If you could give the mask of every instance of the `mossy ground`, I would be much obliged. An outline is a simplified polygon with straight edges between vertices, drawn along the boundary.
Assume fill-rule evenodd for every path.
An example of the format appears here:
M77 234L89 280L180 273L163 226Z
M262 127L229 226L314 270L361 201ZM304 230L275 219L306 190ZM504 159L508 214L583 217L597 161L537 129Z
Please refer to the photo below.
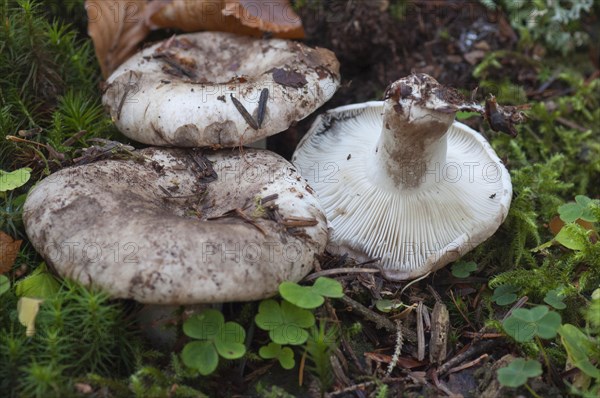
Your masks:
M307 31L307 43L333 49L341 60L344 85L326 108L379 98L388 83L415 70L433 74L443 83L470 91L478 85L482 94L495 93L503 103L530 103L529 121L519 128L519 137L513 138L492 132L476 118L464 120L484 133L511 172L514 194L509 216L496 235L465 258L477 264L477 271L466 278L452 277L449 267L401 292L403 285L389 283L374 275L342 279L347 293L368 307L381 298L398 299L407 305L422 301L431 307L435 301L427 287L431 286L449 307L451 323L449 358L471 343L471 334L477 332L502 333L500 321L508 309L491 301L494 287L512 285L518 298L528 297L529 303L542 304L547 292L559 288L567 308L560 310L563 320L585 329L584 311L590 304L590 293L600 285L600 244L585 236L585 249L574 251L557 244L540 250L531 250L554 238L548 226L562 205L578 195L600 198L600 87L598 56L598 6L562 27L565 32L588 32L588 44L570 48L551 42L565 37L546 34L556 26L542 20L533 32L514 23L515 11L508 6L494 13L475 1L456 6L392 0L376 7L366 2L296 0ZM245 359L222 364L214 377L202 378L182 365L176 353L153 350L134 320L138 304L115 300L63 280L60 292L41 306L35 337L27 337L17 318L17 298L13 289L0 296L0 396L13 397L92 396L166 396L238 395L285 396L279 376L259 380L262 373L282 373L296 385L298 369L284 373L255 354L266 337L258 331ZM15 238L26 240L8 276L13 284L28 276L42 261L28 243L20 218L23 195L39 179L71 163L94 138L109 138L123 141L100 105L100 74L89 38L85 34L84 0L0 0L0 170L32 167L34 177L28 185L0 197L0 229ZM349 313L336 301L319 315L325 319L338 314L342 339L336 340L343 359L321 362L322 369L308 372L305 387L295 390L293 395L313 393L320 377L327 380L329 391L365 382L365 395L380 396L394 393L436 395L442 390L418 384L408 370L398 371L388 386L382 382L386 366L362 354L377 351L392 356L396 338ZM549 390L554 376L564 369L567 353L557 340L548 340L541 345L549 357L539 394ZM488 352L490 363L509 352L522 357L541 358L540 346L533 344L516 344L507 338ZM314 118L310 117L268 143L271 149L288 156ZM253 329L254 304L230 304L222 309L228 319L235 319L248 330ZM346 259L326 258L323 268L346 264ZM405 369L428 370L427 364L404 363ZM235 380L240 386L223 391L223 380ZM566 396L570 389L560 381L556 387ZM599 351L590 361L598 364Z

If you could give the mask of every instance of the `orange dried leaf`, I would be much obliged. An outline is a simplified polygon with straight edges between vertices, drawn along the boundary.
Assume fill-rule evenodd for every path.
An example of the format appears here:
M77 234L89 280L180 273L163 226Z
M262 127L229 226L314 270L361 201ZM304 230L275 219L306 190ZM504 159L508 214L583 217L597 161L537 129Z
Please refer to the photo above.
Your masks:
M108 77L119 65L136 52L138 45L148 34L150 30L146 23L147 4L146 0L115 0L111 1L101 0L86 0L85 6L88 18L88 33L91 37L94 45L96 56L100 64L103 76Z
M15 240L10 236L5 233L0 231L0 274L8 272L13 266L19 251L20 247L22 243L22 240Z
M304 38L304 33L300 18L292 9L288 0L197 0L193 1L185 0L157 0L162 6L159 10L148 17L149 23L152 28L175 28L190 32L203 30L228 32L245 35L260 36L266 31L273 32L275 37L292 38Z

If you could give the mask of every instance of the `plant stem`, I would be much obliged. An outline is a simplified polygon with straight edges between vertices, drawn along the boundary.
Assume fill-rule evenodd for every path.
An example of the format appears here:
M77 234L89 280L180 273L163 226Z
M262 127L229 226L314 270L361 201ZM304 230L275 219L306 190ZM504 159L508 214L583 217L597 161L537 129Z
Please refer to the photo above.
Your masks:
M524 386L534 398L542 398L526 383L525 382Z

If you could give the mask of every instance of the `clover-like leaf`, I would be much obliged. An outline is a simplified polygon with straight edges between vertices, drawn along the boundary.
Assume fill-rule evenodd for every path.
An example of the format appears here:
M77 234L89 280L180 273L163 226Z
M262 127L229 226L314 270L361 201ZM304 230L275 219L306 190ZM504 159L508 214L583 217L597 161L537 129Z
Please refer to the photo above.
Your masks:
M500 384L507 387L519 387L526 383L529 378L540 376L542 373L542 368L540 363L535 360L526 360L522 358L518 358L513 361L506 367L498 369L497 373Z
M503 321L503 327L505 332L519 342L525 342L530 341L536 336L546 339L554 338L561 323L561 318L559 314L549 310L547 306L538 306L531 309L525 309L521 308L514 310L510 317Z
M502 306L510 304L516 301L517 297L516 293L519 289L517 287L510 285L501 285L496 288L491 298L495 303Z
M294 354L291 348L287 347L283 347L279 344L272 342L265 346L261 347L259 350L259 354L262 358L266 359L270 359L277 358L282 368L289 370L295 366Z
M477 267L476 262L471 262L459 261L452 264L452 273L454 277L461 278L467 278L472 272L476 271Z
M229 322L225 323L222 313L216 310L208 309L187 319L183 325L183 331L188 336L200 340L188 343L182 352L182 359L187 366L195 368L203 375L207 375L211 373L216 369L220 356L227 359L236 359L241 357L245 354L246 350L244 343L245 337L245 330L238 324L234 322Z
M319 277L312 286L302 286L296 283L287 281L280 284L279 291L283 298L296 306L307 309L313 309L321 306L324 302L324 297L339 298L344 296L342 285L334 279L323 277Z
M31 176L32 168L22 168L11 172L7 172L0 169L0 192L4 192L8 191L13 190L22 186L27 183Z
M186 335L193 338L201 340L215 340L224 326L224 318L221 312L212 309L208 309L199 314L195 314L184 322L183 326L183 330Z
M544 299L544 302L556 309L561 310L566 308L566 304L562 301L564 297L561 293L561 290L562 289L558 288L553 290L548 291Z
M214 341L215 346L220 356L227 359L237 359L242 357L245 353L246 349L244 344L245 336L245 330L238 324L234 322L228 322L223 325L223 327L217 335Z
M336 280L331 278L323 277L319 277L315 282L312 288L315 292L325 297L334 298L340 298L344 296L343 288L341 284Z
M302 344L308 339L308 333L305 329L314 325L315 321L314 315L309 311L298 307L284 300L280 304L274 300L264 300L260 303L258 313L255 318L256 325L264 330L269 331L269 335L272 341L278 344L285 345L285 344L296 345Z
M186 344L182 351L181 355L182 359L186 366L197 369L202 375L209 375L216 369L219 361L217 350L211 342L207 341L195 341Z
M573 222L579 219L590 222L594 222L598 221L592 212L590 204L592 203L592 199L584 195L577 195L575 198L575 202L571 202L563 205L558 208L558 210L560 217L563 221L568 223Z
M318 294L309 286L302 286L293 282L282 282L279 287L279 291L282 297L288 301L301 308L312 309L321 306L324 302L323 296Z
M7 292L10 288L10 282L9 278L4 275L0 275L0 296Z

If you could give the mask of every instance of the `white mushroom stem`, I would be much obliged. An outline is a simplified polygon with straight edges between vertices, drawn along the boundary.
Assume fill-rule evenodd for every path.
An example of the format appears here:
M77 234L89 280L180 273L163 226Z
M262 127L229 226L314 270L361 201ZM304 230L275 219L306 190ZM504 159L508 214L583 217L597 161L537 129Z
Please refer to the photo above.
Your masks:
M373 179L378 185L395 190L411 190L428 184L427 174L435 174L446 161L447 145L446 134L453 122L456 108L443 99L447 91L433 79L423 75L412 75L394 83L389 87L384 104L383 124L382 131L371 159L372 164L369 170ZM431 178L429 184L435 183L435 178Z

